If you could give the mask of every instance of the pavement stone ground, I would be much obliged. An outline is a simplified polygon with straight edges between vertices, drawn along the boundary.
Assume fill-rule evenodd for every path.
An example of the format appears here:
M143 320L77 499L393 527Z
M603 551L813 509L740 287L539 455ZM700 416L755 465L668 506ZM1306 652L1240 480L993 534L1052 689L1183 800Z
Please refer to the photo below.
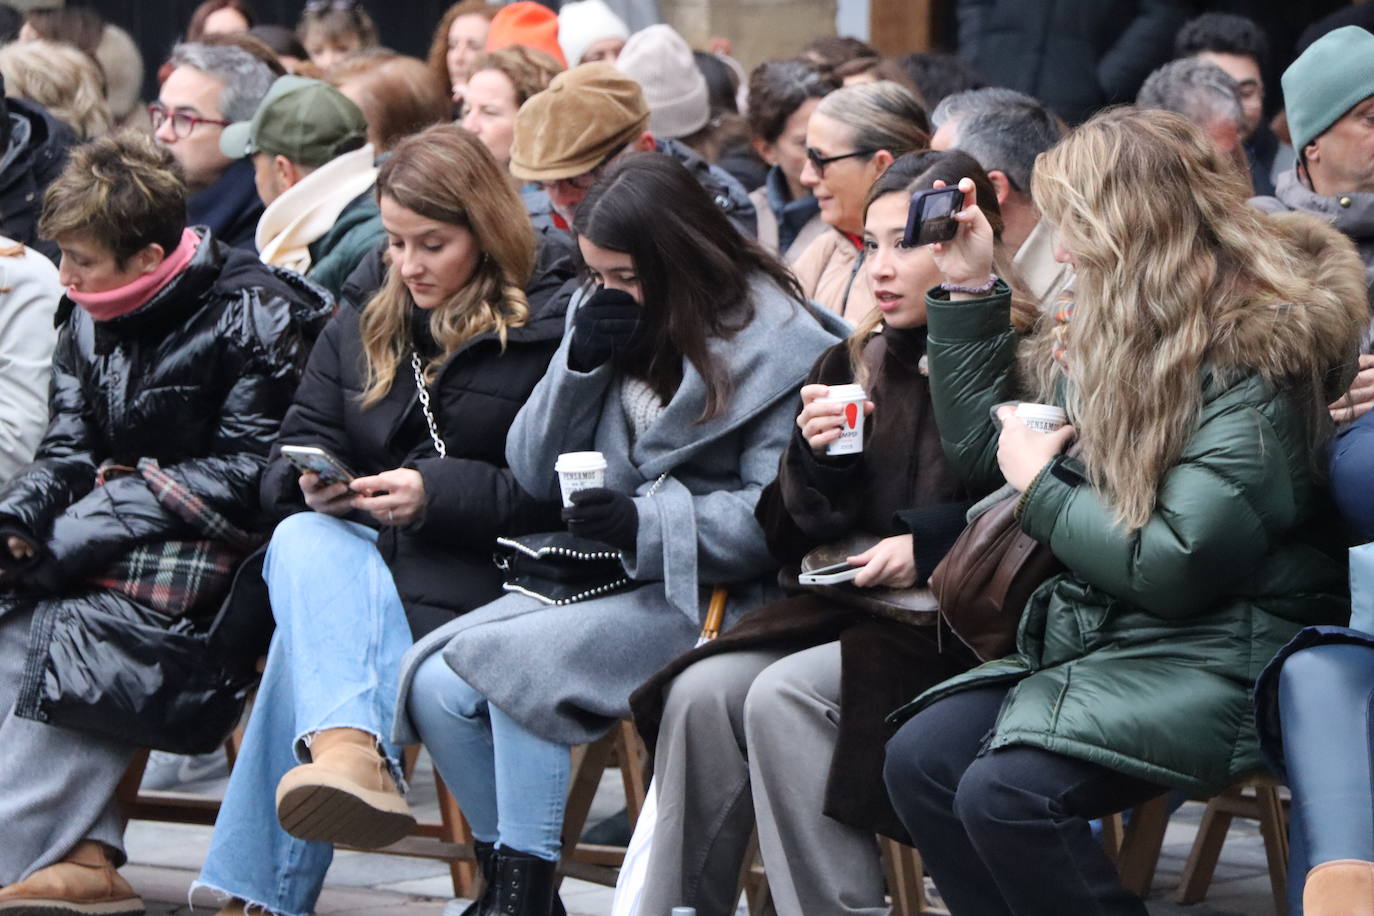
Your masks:
M1231 826L1206 902L1186 907L1172 900L1204 806L1191 801L1175 813L1167 831L1148 909L1151 916L1268 916L1272 911L1263 843L1255 823L1237 819ZM453 891L445 863L356 852L337 854L316 912L321 916L409 914L416 916L440 916ZM210 893L198 892L194 910L188 903L188 894L209 844L210 828L134 821L126 837L130 863L122 872L149 904L149 916L186 916L215 913L216 905ZM562 898L571 916L607 916L611 911L612 889L570 880L564 883ZM605 778L588 822L593 823L617 810L621 781L613 770ZM423 763L418 768L411 795L414 800L434 799L431 768ZM416 803L417 816L425 820L438 819L437 803ZM223 781L194 789L209 794L223 794Z

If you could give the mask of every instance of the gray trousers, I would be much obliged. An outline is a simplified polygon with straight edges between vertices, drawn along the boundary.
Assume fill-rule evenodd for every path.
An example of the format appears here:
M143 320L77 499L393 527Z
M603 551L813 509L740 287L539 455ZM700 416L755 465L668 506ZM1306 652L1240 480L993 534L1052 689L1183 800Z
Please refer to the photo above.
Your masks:
M0 606L0 753L0 885L14 884L38 869L62 860L81 839L93 839L112 847L122 865L124 823L115 799L115 790L135 750L131 746L84 732L51 726L13 715L30 638L33 610Z
M880 916L887 913L880 851L875 835L846 826L823 815L824 796L839 718L840 648L838 641L789 655L773 651L734 652L701 660L679 675L668 691L654 762L658 811L641 913L667 913L673 905L696 906L699 916L729 916L734 913L737 880L755 818L772 898L780 916Z

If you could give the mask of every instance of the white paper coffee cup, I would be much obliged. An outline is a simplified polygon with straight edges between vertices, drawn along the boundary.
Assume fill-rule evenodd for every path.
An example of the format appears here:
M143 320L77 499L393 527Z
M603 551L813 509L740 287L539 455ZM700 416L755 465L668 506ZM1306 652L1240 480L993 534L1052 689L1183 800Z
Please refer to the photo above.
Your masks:
M561 453L556 461L555 469L558 474L562 500L564 507L572 506L571 495L584 489L599 488L604 486L607 463L602 453L595 451Z
M1067 422L1067 414L1065 410L1056 406L1027 402L1020 402L1016 407L1014 414L1027 428L1044 433L1052 433L1064 426Z
M842 414L844 422L840 429L840 437L829 443L826 450L827 455L841 455L859 453L863 451L863 439L864 407L867 397L862 385L855 384L829 386L826 397L821 400L826 403L844 405Z

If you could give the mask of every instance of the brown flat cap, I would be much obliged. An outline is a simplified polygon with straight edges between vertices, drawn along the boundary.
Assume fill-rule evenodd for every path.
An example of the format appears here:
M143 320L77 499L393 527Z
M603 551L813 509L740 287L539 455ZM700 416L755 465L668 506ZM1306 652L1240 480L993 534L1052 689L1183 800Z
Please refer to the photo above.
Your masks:
M517 113L509 170L519 179L529 181L566 179L588 172L645 131L650 115L639 84L610 65L599 62L579 65L556 76L547 89L529 98Z

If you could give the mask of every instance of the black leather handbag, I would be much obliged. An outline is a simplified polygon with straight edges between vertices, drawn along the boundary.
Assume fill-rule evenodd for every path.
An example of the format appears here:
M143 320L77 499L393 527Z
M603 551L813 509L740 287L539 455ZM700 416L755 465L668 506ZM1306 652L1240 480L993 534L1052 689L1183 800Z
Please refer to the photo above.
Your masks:
M498 537L494 562L505 573L504 590L529 596L549 605L562 606L605 595L627 588L632 584L620 560L621 551L605 543L575 536L567 532L552 532L510 538Z

